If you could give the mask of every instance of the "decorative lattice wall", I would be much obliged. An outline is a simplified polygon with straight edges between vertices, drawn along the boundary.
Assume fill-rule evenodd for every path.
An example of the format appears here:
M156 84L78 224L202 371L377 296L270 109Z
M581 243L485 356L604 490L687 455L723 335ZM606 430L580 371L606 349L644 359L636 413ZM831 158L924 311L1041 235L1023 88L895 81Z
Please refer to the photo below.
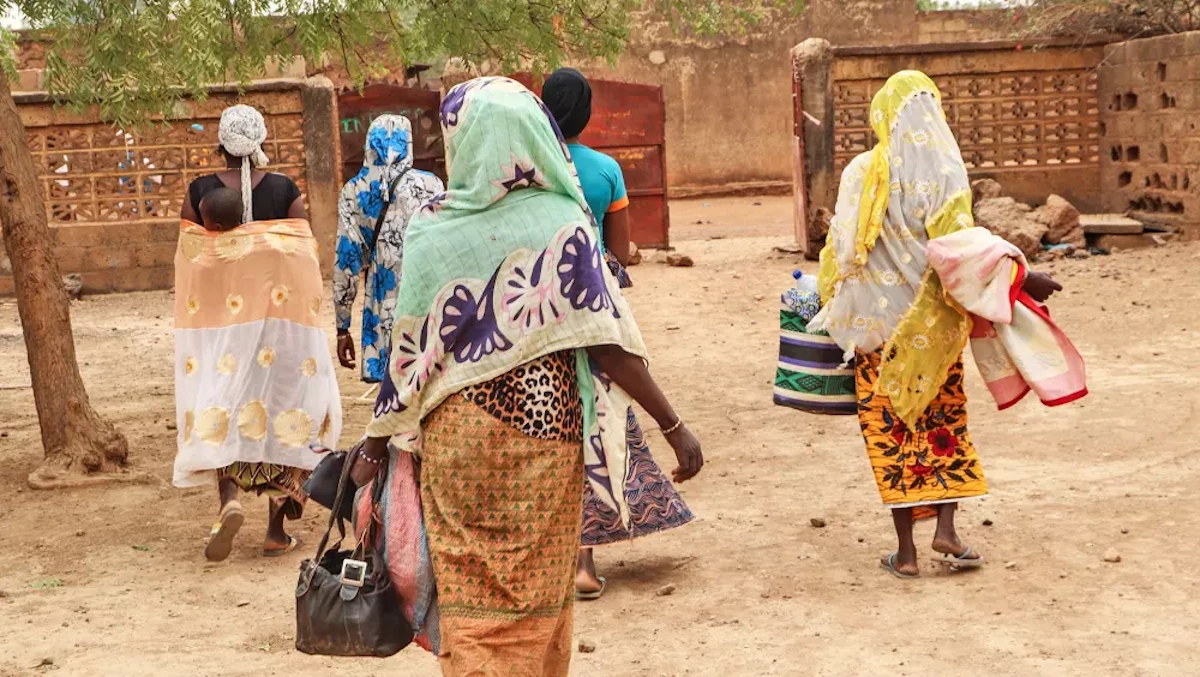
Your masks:
M224 168L224 160L216 154L218 118L198 118L141 130L134 135L106 124L70 124L28 128L28 142L42 177L48 219L51 225L124 222L144 220L178 219L189 182L198 177ZM301 115L297 114L267 115L269 139L264 149L271 160L271 170L289 175L304 190L303 172L305 156Z
M47 218L56 238L56 253L62 273L81 273L88 292L125 291L170 288L173 280L173 262L181 209L189 183L199 176L224 169L224 159L217 154L217 131L221 110L234 103L246 103L263 112L268 124L268 140L263 147L270 160L269 170L291 176L307 199L309 195L304 105L298 85L276 90L249 92L242 96L217 91L204 100L180 103L177 117L168 125L158 123L127 132L94 117L32 97L19 97L19 110L42 185ZM12 293L12 281L5 266L0 265L0 296ZM330 128L329 149L336 157L336 141ZM6 254L0 250L1 265Z
M948 121L958 141L968 168L974 170L1003 171L1071 165L1079 166L1098 165L1100 130L1095 69L1060 70L937 76L933 78L941 91ZM884 83L882 79L838 80L834 85L836 170L840 171L855 156L870 149L875 142L868 120L871 99Z

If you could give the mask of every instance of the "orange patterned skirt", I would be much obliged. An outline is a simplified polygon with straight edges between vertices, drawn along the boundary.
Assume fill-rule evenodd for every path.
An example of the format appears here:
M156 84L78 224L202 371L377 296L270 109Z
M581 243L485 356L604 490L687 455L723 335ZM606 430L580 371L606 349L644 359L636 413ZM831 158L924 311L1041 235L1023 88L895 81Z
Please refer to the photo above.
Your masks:
M543 440L530 437L462 397L450 397L425 419L421 474L421 497L438 593L441 636L441 665L444 676L566 677L571 653L575 566L581 527L582 456L579 442Z
M967 427L966 398L963 381L963 366L961 360L952 367L938 394L911 429L895 415L889 397L874 391L881 358L881 351L869 354L858 353L855 362L859 420L878 489L885 505L890 508L920 507L986 496L987 484Z

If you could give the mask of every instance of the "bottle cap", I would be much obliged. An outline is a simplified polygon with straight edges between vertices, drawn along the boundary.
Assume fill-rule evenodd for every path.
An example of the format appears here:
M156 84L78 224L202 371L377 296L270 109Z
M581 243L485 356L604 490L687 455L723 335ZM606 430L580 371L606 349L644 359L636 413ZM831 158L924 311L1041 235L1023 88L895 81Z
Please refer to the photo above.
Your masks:
M803 274L801 270L797 269L798 270L794 270L792 274L793 278L797 280L801 279L801 278Z

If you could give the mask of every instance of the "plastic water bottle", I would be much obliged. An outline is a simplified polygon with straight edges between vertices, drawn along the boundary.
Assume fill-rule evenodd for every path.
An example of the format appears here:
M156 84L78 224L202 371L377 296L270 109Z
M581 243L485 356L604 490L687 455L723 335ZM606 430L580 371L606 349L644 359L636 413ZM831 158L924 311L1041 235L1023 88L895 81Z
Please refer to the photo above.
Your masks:
M803 322L808 323L820 312L820 298L816 276L806 276L799 270L795 270L792 275L795 281L794 288L786 295L789 304Z
M816 277L811 275L805 276L801 270L794 270L792 275L795 281L795 288L798 295L810 293L818 293L818 282Z

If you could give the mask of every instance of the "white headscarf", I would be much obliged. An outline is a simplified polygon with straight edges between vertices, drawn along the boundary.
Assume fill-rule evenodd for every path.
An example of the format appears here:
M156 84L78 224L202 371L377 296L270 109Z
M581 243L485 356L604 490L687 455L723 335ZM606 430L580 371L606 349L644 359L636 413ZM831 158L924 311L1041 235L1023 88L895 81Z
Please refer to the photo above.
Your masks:
M234 157L242 158L241 169L241 186L243 209L243 221L247 223L253 221L251 168L260 168L268 165L268 159L262 149L262 144L266 141L267 132L264 118L260 112L248 105L238 104L225 109L220 120L218 135L219 142L224 150Z

